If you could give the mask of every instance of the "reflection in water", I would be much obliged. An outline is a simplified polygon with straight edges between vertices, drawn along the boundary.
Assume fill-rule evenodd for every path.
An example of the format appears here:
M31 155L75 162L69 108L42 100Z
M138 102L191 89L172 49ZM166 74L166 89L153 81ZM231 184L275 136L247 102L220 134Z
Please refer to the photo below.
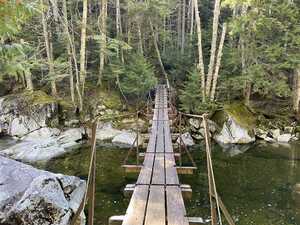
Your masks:
M222 197L223 201L235 219L237 225L300 225L300 190L298 194L295 190L295 184L300 182L300 168L297 166L299 158L300 144L294 144L288 147L282 146L276 147L269 144L256 144L240 149L233 148L234 150L223 149L217 145L214 145L213 154L213 162L218 191ZM106 149L102 147L98 147L97 156L96 223L98 225L106 225L109 216L124 214L128 205L128 200L123 197L122 191L126 184L133 183L136 181L136 176L129 177L125 175L121 167L122 160L125 158L127 151ZM188 216L200 216L206 219L209 218L209 204L206 171L206 160L204 151L202 146L197 146L192 153L195 160L199 168L195 175L187 176L180 176L181 183L190 184L193 190L193 198L186 202ZM59 158L53 160L46 165L46 169L56 172L79 176L82 178L86 178L88 167L89 148L83 148ZM235 151L244 154L233 154Z

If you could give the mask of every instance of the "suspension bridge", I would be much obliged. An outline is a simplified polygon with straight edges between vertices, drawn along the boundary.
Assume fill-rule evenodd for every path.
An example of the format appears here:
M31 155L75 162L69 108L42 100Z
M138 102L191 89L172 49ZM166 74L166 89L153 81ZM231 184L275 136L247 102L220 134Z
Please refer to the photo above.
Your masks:
M151 110L152 124L149 134L148 144L145 152L140 153L138 147L138 135L124 162L123 167L127 173L134 172L139 174L135 184L129 184L124 188L124 193L131 197L128 207L125 214L120 216L112 216L109 220L109 225L196 225L205 223L201 217L188 217L184 201L184 197L191 197L192 190L190 186L181 184L179 180L178 174L192 174L197 168L192 158L181 137L181 133L177 134L180 139L179 152L174 152L172 140L171 125L172 120L169 118L174 116L174 108L171 102L169 91L166 85L158 85L156 88L155 100ZM216 188L211 157L210 140L206 115L194 115L179 113L180 133L182 116L193 117L203 120L205 132L205 137L207 161L207 167L209 194L211 214L209 221L212 225L222 224L222 217L230 225L236 225L218 194ZM92 146L89 171L85 196L77 212L74 216L71 225L76 223L86 204L89 202L88 215L88 225L94 225L95 186L96 172L96 137L97 119L92 126ZM176 159L181 158L182 150L182 146L192 162L193 166L190 167L176 166ZM129 155L132 150L134 145L136 146L137 163L133 165L126 164ZM144 157L143 163L139 164L139 157Z

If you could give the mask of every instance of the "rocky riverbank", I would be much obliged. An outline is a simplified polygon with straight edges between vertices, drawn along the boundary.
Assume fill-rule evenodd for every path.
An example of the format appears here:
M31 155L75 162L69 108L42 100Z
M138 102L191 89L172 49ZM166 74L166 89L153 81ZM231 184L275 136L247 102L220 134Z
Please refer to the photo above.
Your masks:
M265 126L266 122L273 123L264 119L264 124L259 118L262 116L252 112L249 108L241 104L233 104L231 105L226 105L222 110L218 110L212 114L208 122L210 134L209 135L218 143L223 146L230 145L242 145L252 143L260 140L272 143L285 144L299 139L300 133L296 123L292 123L283 127L274 128L274 126ZM200 140L204 139L204 129L203 122L198 119L190 118L187 122L187 129L195 140Z
M89 130L84 128L79 124L79 120L72 118L64 121L64 126L53 126L53 121L57 120L56 109L57 105L53 105L53 99L42 92L29 97L17 95L4 97L0 99L0 134L16 139L16 143L8 148L0 148L0 155L7 156L25 162L37 162L46 161L71 151L84 142L89 134ZM145 129L146 122L139 119L137 125L134 119L127 118L120 121L115 125L111 122L99 123L97 129L97 134L96 138L99 143L107 143L124 148L131 147L134 143L137 135L135 131L137 126L141 129ZM110 109L102 104L95 104L98 106L90 112L93 114L108 116L122 114L119 111ZM143 140L140 135L138 142L140 146L143 144Z

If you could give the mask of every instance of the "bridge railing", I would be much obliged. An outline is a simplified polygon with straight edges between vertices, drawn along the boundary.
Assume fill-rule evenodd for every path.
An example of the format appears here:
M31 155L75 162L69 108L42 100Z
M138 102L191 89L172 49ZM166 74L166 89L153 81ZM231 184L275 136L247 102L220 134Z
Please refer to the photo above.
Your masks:
M93 225L94 223L94 216L95 200L96 166L96 145L97 141L96 137L97 129L99 121L105 121L123 117L134 116L136 115L137 119L140 112L133 112L135 113L130 113L121 115L111 116L97 116L92 122L88 123L91 130L91 137L90 141L91 147L91 151L89 163L89 168L87 181L85 193L80 205L78 209L74 215L71 220L70 225L74 225L78 224L78 221L80 216L83 212L87 204L89 205L88 212L88 225ZM133 144L134 147L135 143L138 147L138 132L137 135L136 139ZM137 146L137 150L138 152L138 148Z
M216 184L215 179L212 159L211 152L211 138L207 120L207 114L199 115L190 114L179 112L180 121L180 125L181 125L181 121L183 116L191 118L195 118L200 119L203 121L204 130L205 148L207 163L208 187L209 185L209 195L211 211L211 223L212 225L216 225L218 224L222 225L222 212L226 220L229 225L235 225L235 223L233 219L218 193Z

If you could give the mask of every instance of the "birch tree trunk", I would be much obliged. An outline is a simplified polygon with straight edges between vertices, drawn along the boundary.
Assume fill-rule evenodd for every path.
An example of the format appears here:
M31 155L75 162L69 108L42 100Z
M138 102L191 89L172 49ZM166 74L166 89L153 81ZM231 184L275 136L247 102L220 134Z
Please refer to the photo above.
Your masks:
M81 92L82 98L84 95L85 88L86 70L86 36L87 20L88 2L88 0L83 0L83 10L82 14L81 33L80 58L80 76Z
M70 93L73 104L75 103L75 96L74 85L73 70L72 55L71 44L69 40L70 33L69 35L68 20L67 7L66 0L63 0L63 8L62 6L63 12L63 27L65 35L65 39L68 56L69 72L69 73Z
M300 110L299 108L300 96L300 67L296 69L294 73L294 83L293 104L293 108L296 113L299 114Z
M225 23L224 22L223 26L221 38L218 50L216 65L214 74L213 76L213 80L211 93L210 100L213 101L214 101L218 78L219 76L219 71L221 63L221 61L223 53L223 49L226 33L227 28L227 24Z
M216 53L217 41L218 31L218 27L220 11L220 0L215 0L214 14L213 21L213 29L211 45L210 60L207 77L206 86L206 95L209 96L210 94L211 89L211 85L214 69L215 65Z
M205 75L203 58L202 45L202 37L201 26L201 22L199 14L198 5L198 0L193 0L193 4L195 13L195 19L197 30L198 48L198 63L197 68L200 74L201 83L202 95L202 101L204 102L206 101L205 84Z
M192 8L190 16L190 40L192 40L194 29L194 11L195 13L194 8L194 2L195 1L191 0L191 8Z
M43 37L44 35L45 47L47 56L47 60L49 69L49 76L51 80L51 89L52 95L56 97L57 96L57 92L55 80L54 75L55 77L54 68L53 57L52 53L51 48L49 37L48 27L47 22L44 11L44 4L43 0L40 0L40 4L41 4L43 10L42 15Z
M102 84L102 80L104 68L105 60L105 54L107 42L106 38L107 26L106 22L107 18L107 0L101 0L101 4L100 21L99 29L100 31L100 40L101 38L100 45L100 55L99 70L98 85L100 85Z
M182 18L181 23L182 21L181 30L181 52L182 56L184 54L185 46L185 32L186 14L185 16L186 12L186 0L182 0Z
M157 55L160 66L163 74L166 80L167 83L168 81L168 79L167 74L164 68L163 62L162 61L161 56L158 45L157 35L155 31L152 23L151 18L149 18L149 22L153 38L153 41L154 45ZM169 87L169 84L168 85Z
M116 23L117 39L120 40L121 40L122 30L121 16L120 7L120 0L116 0ZM124 63L124 59L122 47L120 47L120 54L121 62ZM119 52L118 55L119 57Z

